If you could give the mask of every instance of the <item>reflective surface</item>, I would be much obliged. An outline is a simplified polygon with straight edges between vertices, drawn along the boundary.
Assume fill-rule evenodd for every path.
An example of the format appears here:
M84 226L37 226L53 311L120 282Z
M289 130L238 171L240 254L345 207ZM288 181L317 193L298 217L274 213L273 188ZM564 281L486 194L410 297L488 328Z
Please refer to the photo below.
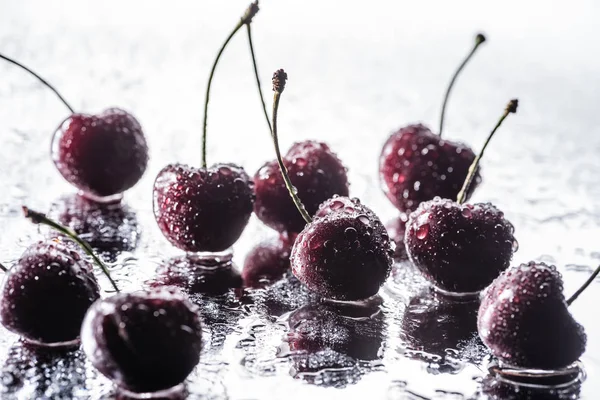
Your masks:
M297 140L315 139L327 142L349 168L350 192L388 221L397 215L378 185L377 170L380 149L392 130L419 120L437 131L438 109L447 80L471 45L475 32L483 30L489 39L456 84L446 116L445 137L469 143L477 152L510 97L520 98L519 114L509 118L489 147L482 164L483 181L471 200L494 202L514 225L520 247L512 263L540 260L557 265L564 277L568 297L600 262L600 160L600 88L597 22L600 9L592 0L573 4L506 1L493 6L476 1L403 3L379 0L370 2L296 1L263 2L252 29L268 106L270 102L270 73L283 66L290 77L281 101L279 127L283 152ZM365 322L326 310L291 277L264 289L216 296L194 295L204 314L206 344L200 364L188 381L189 398L239 399L374 398L404 399L421 398L465 399L572 398L593 399L600 390L600 325L594 311L600 295L597 281L570 309L586 329L589 341L582 361L588 377L583 384L550 393L536 389L519 390L487 375L488 354L475 335L443 321L457 320L461 327L471 323L469 306L443 307L428 295L423 280L405 265L399 265L381 293L383 311ZM207 76L214 54L247 5L247 0L182 2L167 7L160 1L96 2L68 0L58 3L0 0L0 51L21 60L52 82L79 111L97 112L114 105L130 110L142 124L150 146L150 164L141 182L124 196L124 226L105 225L118 235L114 244L120 251L104 253L122 287L133 290L141 287L163 261L183 256L161 236L152 213L152 184L159 170L172 161L200 165L202 106ZM22 203L40 211L59 210L78 203L69 199L75 192L54 168L49 151L53 129L68 115L61 103L24 72L0 62L0 173L3 185L0 195L0 261L10 266L28 245L48 232L28 224L19 214ZM247 40L241 33L225 52L214 82L209 111L209 162L236 162L252 174L274 155L253 82ZM0 329L1 398L114 399L112 384L95 372L80 351L39 354ZM249 249L274 233L253 218L234 250L234 263L240 268ZM291 317L310 318L323 318L317 330L308 322L291 328ZM77 210L73 222L92 229L105 224L83 220ZM430 323L441 335L426 335L422 328ZM309 338L291 346L290 334ZM101 246L111 246L105 235L99 236ZM103 288L110 288L104 277L98 276Z

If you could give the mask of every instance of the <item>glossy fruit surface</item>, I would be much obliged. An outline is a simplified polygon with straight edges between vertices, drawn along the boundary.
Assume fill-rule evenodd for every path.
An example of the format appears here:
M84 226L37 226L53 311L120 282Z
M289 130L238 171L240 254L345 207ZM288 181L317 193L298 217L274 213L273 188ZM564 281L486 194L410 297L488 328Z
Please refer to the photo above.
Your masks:
M140 124L129 112L116 108L111 108L98 115L73 114L62 123L54 135L52 146L52 156L56 166L65 179L79 189L87 196L98 199L119 195L135 185L140 179L145 171L148 160L148 147Z
M253 184L243 168L233 164L217 164L207 169L192 167L180 164L170 164L160 171L154 183L154 214L159 227L164 236L177 248L190 252L218 252L226 250L236 242L246 226L252 212L254 199Z
M138 393L149 393L168 389L182 383L199 362L202 345L200 316L197 308L184 296L172 288L142 292L119 294L96 302L90 309L85 319L82 330L82 342L85 353L95 368L121 388Z
M385 193L389 200L402 212L407 214L415 210L422 202L430 200L437 196L455 200L467 176L468 169L475 158L473 151L466 145L442 139L428 128L420 124L406 126L392 134L385 144L381 153L379 170L381 182ZM478 172L467 194L467 200L482 179Z
M365 299L376 294L390 273L392 264L393 246L383 225L377 216L367 207L363 205L356 199L349 199L345 197L337 197L326 201L319 210L315 218L298 236L292 249L291 260L292 271L297 278L312 291L326 298L348 301Z
M37 242L27 248L15 265L5 275L1 293L0 310L0 321L5 327L32 342L43 344L55 344L71 342L79 338L82 323L84 316L90 305L100 297L98 284L94 275L92 265L77 252L57 241Z
M578 324L568 310L564 295L562 278L555 266L532 262L510 268L500 275L484 293L478 316L478 328L479 334L485 344L499 360L510 366L524 368L551 370L567 367L578 359L586 349L586 336L582 326Z
M338 158L325 143L313 141L304 141L293 145L283 159L292 183L297 188L299 196L309 214L313 216L323 202L335 195L347 196L349 186L345 167ZM256 199L254 210L257 216L263 223L279 232L291 234L300 233L306 224L291 199L276 161L270 161L261 167L254 176Z
M279 238L264 241L258 244L250 250L245 259L244 265L241 273L245 286L255 288L263 287L281 278L290 268L290 256L292 244L285 238L277 237Z
M517 247L517 243L513 235L514 227L495 206L489 203L466 204L460 205L452 200L436 198L421 204L417 210L410 215L406 228L405 243L409 258L425 277L438 288L444 291L456 293L471 293L483 290L503 271L509 266L513 253Z

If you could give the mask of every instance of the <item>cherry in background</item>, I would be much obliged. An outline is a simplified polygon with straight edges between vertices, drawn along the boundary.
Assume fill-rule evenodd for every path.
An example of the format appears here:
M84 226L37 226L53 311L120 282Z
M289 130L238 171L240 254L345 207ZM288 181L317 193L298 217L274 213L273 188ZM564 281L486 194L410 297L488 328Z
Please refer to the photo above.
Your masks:
M393 249L386 230L377 216L357 199L350 199L346 197L334 197L326 201L317 212L314 221L306 209L289 177L279 149L277 130L277 113L280 99L288 75L282 70L277 70L273 77L274 98L273 103L273 126L272 138L282 178L292 200L307 225L298 236L293 246L290 259L293 273L308 289L325 298L343 301L363 300L375 295L391 271Z
M449 199L442 199L438 197L420 204L417 210L410 215L406 228L405 238L406 250L411 261L438 290L451 294L474 294L484 289L503 271L509 266L513 253L516 249L517 243L513 235L514 227L494 205L487 203L464 204L470 185L475 180L479 162L492 137L507 116L517 110L518 100L512 100L506 108L504 113L488 137L481 151L469 168L469 174L465 180L456 202Z
M64 178L79 190L81 194L93 200L101 202L120 201L123 193L135 185L145 172L148 160L148 149L145 137L140 124L130 113L118 108L109 108L99 114L90 115L76 112L58 92L55 88L33 71L13 59L0 54L1 58L27 71L55 93L71 114L62 122L52 138L51 155L56 167Z
M258 2L254 2L249 7L220 49L212 67L207 86L204 111L204 122L202 146L202 168L179 164L170 164L160 171L154 183L154 215L161 231L171 244L180 249L192 253L219 253L228 251L241 235L252 213L254 200L253 183L242 167L231 163L220 163L207 167L207 119L211 85L218 62L228 43L241 27L246 26L259 93L262 101L262 94L258 77L251 36L250 24L258 11ZM264 111L268 121L268 116L265 109Z
M469 167L475 158L474 152L467 145L442 139L446 107L451 91L458 76L477 49L487 39L481 34L477 34L473 48L454 74L447 89L441 111L439 134L435 134L423 124L413 124L401 128L390 136L384 145L379 162L379 173L383 191L392 203L403 215L391 221L388 226L398 226L407 220L407 216L423 202L438 197L455 199L467 175ZM405 230L399 226L397 235L391 234L398 247L403 247L403 236L399 235ZM478 170L473 183L467 190L467 200L481 180ZM402 254L396 255L402 260Z
M244 286L252 288L260 288L270 284L282 278L286 272L290 270L290 256L292 243L281 236L280 237L263 241L252 248L246 257L241 274L244 282Z

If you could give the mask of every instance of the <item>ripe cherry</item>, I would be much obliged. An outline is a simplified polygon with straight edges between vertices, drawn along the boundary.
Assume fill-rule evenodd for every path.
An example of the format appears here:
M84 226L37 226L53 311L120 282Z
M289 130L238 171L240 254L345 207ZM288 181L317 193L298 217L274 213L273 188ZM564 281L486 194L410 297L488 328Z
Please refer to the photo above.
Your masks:
M280 236L279 238L264 241L255 246L246 256L241 275L243 279L244 286L254 288L259 288L270 284L282 278L286 271L290 270L290 255L293 242Z
M384 145L380 158L380 177L384 192L391 202L403 213L409 213L415 210L420 203L432 199L437 196L444 198L455 198L460 190L475 155L469 147L461 143L448 141L441 138L447 101L457 77L478 48L487 39L481 34L477 34L473 48L454 74L446 92L441 112L439 134L435 134L428 128L421 124L415 124L404 127L393 133ZM468 186L467 199L480 182L479 170L472 185Z
M27 71L55 93L71 113L60 125L53 136L51 150L52 158L58 170L65 179L80 190L83 195L97 201L113 201L121 199L122 193L134 186L140 179L145 171L148 160L148 149L145 137L139 122L130 113L118 108L109 108L99 114L91 115L76 112L54 87L30 69L10 58L0 54L1 58Z
M363 205L356 199L352 200L344 197L331 198L323 204L313 220L301 201L289 177L279 150L277 131L277 113L280 96L283 90L287 76L283 70L278 70L273 77L274 96L273 115L273 141L283 180L293 201L307 225L297 238L292 249L291 264L294 275L312 291L326 298L345 301L362 300L375 295L391 271L393 249L385 228L379 219L370 209Z

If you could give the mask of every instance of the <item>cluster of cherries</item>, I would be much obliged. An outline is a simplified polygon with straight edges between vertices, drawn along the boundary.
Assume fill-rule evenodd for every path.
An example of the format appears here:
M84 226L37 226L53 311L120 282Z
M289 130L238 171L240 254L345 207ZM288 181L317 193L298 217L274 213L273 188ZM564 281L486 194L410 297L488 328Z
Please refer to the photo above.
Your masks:
M119 289L91 246L70 229L41 214L24 208L26 216L36 223L48 225L70 238L39 242L29 247L15 265L5 271L0 307L0 320L7 329L38 345L59 346L76 344L81 337L83 349L95 367L125 391L135 394L168 390L182 383L198 362L202 345L199 309L173 286L196 292L217 293L239 286L259 287L280 278L288 270L311 291L335 303L363 301L375 297L391 272L395 260L409 259L440 293L447 295L474 295L483 291L477 324L479 335L498 359L510 367L546 370L567 368L585 352L584 329L574 321L567 307L591 280L569 301L564 300L561 277L555 267L533 262L508 268L517 245L512 225L492 203L465 203L480 182L479 160L496 130L510 113L517 112L517 100L511 101L477 157L468 146L442 139L445 106L457 76L486 37L476 36L475 46L456 72L446 93L438 135L423 125L409 125L390 135L380 156L380 175L385 194L402 214L385 227L372 209L350 196L346 168L325 142L309 141L295 143L284 157L279 150L276 115L288 75L281 69L273 75L273 108L271 121L260 92L263 109L274 144L276 159L261 166L252 179L239 164L223 163L206 166L206 121L211 84L221 53L238 30L246 25L257 83L260 90L250 27L259 5L252 3L220 50L211 71L206 94L202 168L172 163L163 168L155 179L153 191L154 215L161 231L171 244L188 254L162 266L145 291L100 298L100 288L91 263L73 245L72 240L82 248L105 273L117 293ZM59 127L52 141L52 158L63 177L79 189L82 196L97 202L115 202L143 176L148 160L148 148L140 125L132 115L114 107L94 116L76 113L53 87L35 73L8 57L0 57L29 71L57 94L72 113ZM281 234L276 242L262 243L249 253L240 278L227 253L243 232L253 211L262 222Z

